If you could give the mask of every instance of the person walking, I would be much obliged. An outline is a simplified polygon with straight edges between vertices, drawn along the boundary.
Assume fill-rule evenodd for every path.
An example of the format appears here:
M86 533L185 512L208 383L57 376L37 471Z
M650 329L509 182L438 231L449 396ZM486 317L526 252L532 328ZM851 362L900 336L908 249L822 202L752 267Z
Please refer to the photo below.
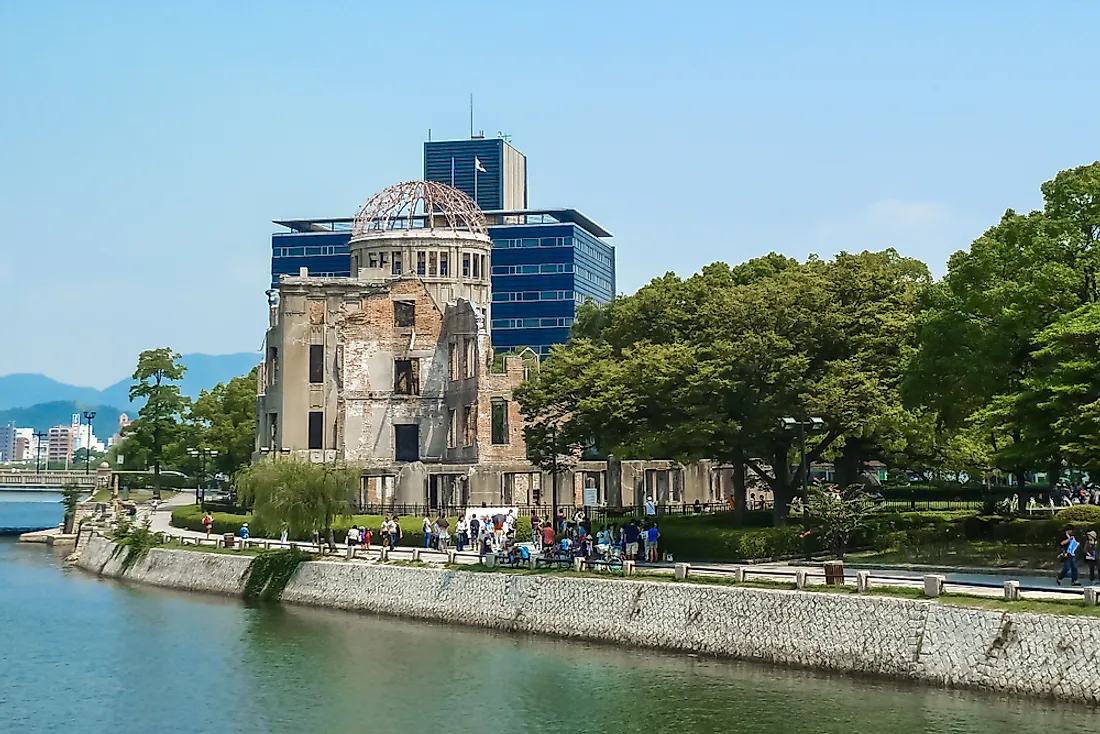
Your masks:
M354 525L347 531L346 544L353 558L359 542L359 533L357 525Z
M1097 568L1098 556L1097 532L1091 529L1087 534L1083 552L1085 562L1089 569L1089 582L1095 582L1098 578L1098 572Z
M624 555L627 560L636 560L639 549L640 530L634 519L623 528L623 537L625 545L625 550Z
M391 525L392 534L391 539L391 548L396 548L399 544L402 537L402 530L399 516L395 514L393 517Z
M432 523L426 515L423 519L422 523L424 538L424 546L426 549L431 547L431 543L433 534Z
M1074 585L1079 585L1078 576L1078 570L1076 560L1076 552L1079 546L1079 543L1074 536L1074 527L1068 526L1065 531L1065 538L1059 543L1062 550L1063 562L1063 568L1055 580L1060 586L1062 581L1067 575L1071 577L1071 583Z
M211 535L213 520L211 513L208 510L203 517L202 522L205 532L207 539Z
M659 533L656 523L651 523L646 532L647 536L647 540L646 545L649 561L655 563L659 561L658 545Z
M365 525L362 530L361 537L361 544L364 548L365 551L369 550L372 540L372 532L370 528Z
M463 551L468 540L468 525L464 516L461 516L456 524L456 551L461 552Z
M441 552L445 552L450 539L449 526L449 521L442 513L436 521L437 533L437 549Z

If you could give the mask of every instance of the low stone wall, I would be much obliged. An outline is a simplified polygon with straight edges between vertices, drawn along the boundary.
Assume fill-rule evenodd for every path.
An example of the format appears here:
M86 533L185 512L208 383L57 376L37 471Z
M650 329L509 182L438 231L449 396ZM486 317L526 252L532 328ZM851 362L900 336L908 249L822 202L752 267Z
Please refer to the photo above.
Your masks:
M244 587L244 578L251 562L251 557L234 555L171 550L153 548L141 559L124 571L122 567L123 554L114 555L116 544L96 534L83 543L76 565L83 569L99 575L169 588L226 595L242 596Z
M286 602L485 627L506 631L542 634L930 682L936 684L1098 703L1100 694L1100 618L1024 614L961 608L933 602L882 597L591 578L477 573L426 567L386 566L329 561L303 563L283 593ZM99 537L89 543L78 565L94 572L162 586L237 595L241 594L248 558L229 555L155 549L123 575L118 560L110 558L112 543Z

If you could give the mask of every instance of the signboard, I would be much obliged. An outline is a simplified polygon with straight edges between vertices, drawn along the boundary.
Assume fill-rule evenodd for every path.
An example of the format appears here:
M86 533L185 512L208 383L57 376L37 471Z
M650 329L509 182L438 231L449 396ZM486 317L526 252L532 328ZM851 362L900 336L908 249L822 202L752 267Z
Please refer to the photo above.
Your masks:
M598 505L598 488L594 487L583 487L583 502L584 506L589 507Z

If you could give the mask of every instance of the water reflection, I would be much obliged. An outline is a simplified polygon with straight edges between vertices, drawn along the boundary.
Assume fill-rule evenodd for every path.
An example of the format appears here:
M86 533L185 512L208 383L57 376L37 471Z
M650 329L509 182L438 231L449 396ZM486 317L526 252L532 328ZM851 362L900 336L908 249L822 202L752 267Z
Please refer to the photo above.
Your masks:
M1100 727L1100 715L1085 708L768 667L473 630L312 609L271 606L250 608L230 600L157 590L103 581L67 569L44 550L0 541L0 711L5 725L37 731L146 732L458 731L473 734L587 732L818 732L856 734L887 732L1086 732Z

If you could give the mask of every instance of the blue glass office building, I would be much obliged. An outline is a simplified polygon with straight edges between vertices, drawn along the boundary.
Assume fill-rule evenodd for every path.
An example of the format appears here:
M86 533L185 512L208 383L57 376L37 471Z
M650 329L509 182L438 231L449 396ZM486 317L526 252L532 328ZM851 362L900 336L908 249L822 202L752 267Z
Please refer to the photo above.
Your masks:
M453 169L455 187L475 197L485 213L494 245L491 257L493 301L491 309L491 335L496 351L509 351L529 347L544 357L552 345L566 342L577 305L589 299L606 304L615 294L615 252L605 241L611 234L574 209L527 209L526 159L504 140L475 138L470 140L425 143L424 179L451 184ZM272 235L272 286L281 274L296 275L305 267L311 276L350 277L349 243L352 218L321 220L283 220L274 222L285 229ZM484 171L478 170L476 184L473 173L478 162Z

